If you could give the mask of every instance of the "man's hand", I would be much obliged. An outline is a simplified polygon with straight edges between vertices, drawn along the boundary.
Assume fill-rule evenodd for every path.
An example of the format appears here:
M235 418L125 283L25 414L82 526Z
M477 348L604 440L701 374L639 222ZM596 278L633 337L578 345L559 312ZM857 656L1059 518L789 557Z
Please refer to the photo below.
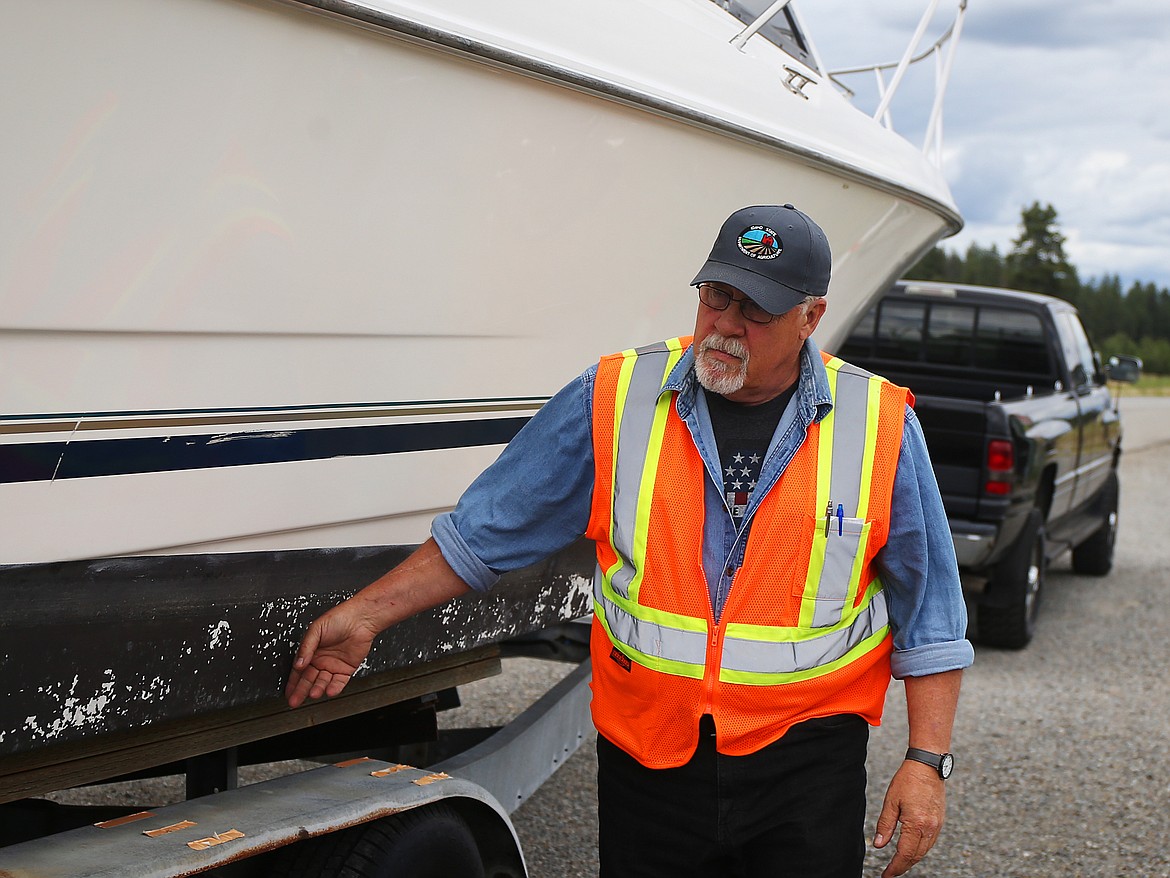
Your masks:
M350 600L335 607L314 621L307 630L299 647L285 692L290 707L298 707L307 699L317 699L323 696L333 697L341 692L367 656L379 629Z
M380 632L420 612L467 593L469 589L447 562L433 538L427 540L401 564L313 622L302 639L285 692L290 707L298 707L306 700L339 694L368 655L374 639Z
M892 838L897 824L902 823L895 854L882 874L882 878L894 878L903 874L923 858L937 840L945 815L945 783L931 767L912 761L905 761L890 783L876 827L874 847L880 849L886 846Z

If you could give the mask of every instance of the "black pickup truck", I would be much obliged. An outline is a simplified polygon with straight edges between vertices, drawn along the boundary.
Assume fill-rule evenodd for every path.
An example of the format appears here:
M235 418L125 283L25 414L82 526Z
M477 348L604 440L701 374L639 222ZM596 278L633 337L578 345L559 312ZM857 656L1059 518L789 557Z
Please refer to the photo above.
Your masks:
M1106 366L1094 351L1073 306L1061 299L1018 291L905 280L897 284L853 325L839 356L911 389L941 490L971 612L971 637L984 644L1009 648L1025 647L1033 635L1047 564L1070 549L1074 572L1102 576L1111 569L1117 522L1121 436L1119 414L1106 380L1135 381L1142 362L1132 357L1112 357Z

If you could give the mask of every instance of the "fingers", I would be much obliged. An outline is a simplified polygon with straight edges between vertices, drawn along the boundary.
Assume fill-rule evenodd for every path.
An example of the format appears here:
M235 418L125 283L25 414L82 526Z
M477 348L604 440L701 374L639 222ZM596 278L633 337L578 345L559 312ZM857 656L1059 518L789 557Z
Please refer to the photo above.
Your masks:
M937 835L919 827L908 827L904 823L899 836L895 855L882 873L882 878L894 878L902 875L921 860L933 845Z
M290 707L295 708L304 702L317 678L317 670L310 664L320 639L320 626L316 621L310 625L303 638L297 652L285 691L285 697Z
M324 688L324 694L328 697L333 697L341 693L352 677L347 674L334 673Z
M298 707L307 700L316 700L322 697L333 697L341 693L348 684L352 674L332 672L315 666L311 662L302 669L294 669L286 686L285 695L287 702L292 709Z
M886 846L892 837L897 824L898 811L887 796L877 822L873 844L876 849L880 849Z
M306 700L313 680L307 675L295 672L291 674L285 690L285 698L290 708L297 708Z
M285 691L285 695L287 702L291 708L299 707L306 699L320 697L313 694L313 689L317 686L320 673L318 669L308 663L302 670L295 669L291 672Z
M894 878L903 874L922 859L933 846L940 832L945 814L945 792L939 779L918 775L916 766L901 769L892 781L877 822L873 844L879 850L891 841L900 822L895 854L882 874L882 878Z
M308 700L317 700L326 695L331 696L339 693L349 679L347 675L336 675L325 670L313 667L312 672L312 681L308 687L307 696ZM338 677L343 677L339 683Z
M311 623L304 636L298 649L294 662L294 671L302 671L308 666L321 638L321 623L319 619Z
M297 708L306 701L335 696L343 691L369 651L371 638L355 633L345 626L339 626L330 615L326 614L313 622L309 627L297 651L285 690L285 697L290 707Z
M306 701L319 699L328 692L332 683L333 674L315 664L314 660L321 642L322 624L319 618L309 626L298 649L285 691L286 699L290 707L296 708ZM336 691L329 694L340 692L348 680L348 675L341 675L346 678L335 687Z

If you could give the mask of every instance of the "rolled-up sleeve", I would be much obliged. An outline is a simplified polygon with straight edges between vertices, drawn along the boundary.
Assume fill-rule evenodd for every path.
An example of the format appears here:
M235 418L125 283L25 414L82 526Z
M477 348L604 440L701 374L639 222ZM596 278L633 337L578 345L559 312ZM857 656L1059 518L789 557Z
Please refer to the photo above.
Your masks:
M594 476L592 433L592 392L595 366L568 384L547 403L512 440L497 459L464 492L453 511L437 516L430 530L446 560L464 581L478 591L488 591L504 572L533 564L560 550L584 534L590 514Z
M928 675L968 667L974 660L974 649L966 637L967 617L953 545L945 512L920 425L912 409L907 406L902 445L894 485L889 538L877 558L886 593L894 639L892 670L896 678Z

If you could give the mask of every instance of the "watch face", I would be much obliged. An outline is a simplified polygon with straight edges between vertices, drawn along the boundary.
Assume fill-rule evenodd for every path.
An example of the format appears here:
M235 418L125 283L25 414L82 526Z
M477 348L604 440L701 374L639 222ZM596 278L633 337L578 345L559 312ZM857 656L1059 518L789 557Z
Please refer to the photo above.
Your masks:
M954 764L954 758L952 754L947 753L942 755L939 765L939 773L944 780L950 777L953 770Z

